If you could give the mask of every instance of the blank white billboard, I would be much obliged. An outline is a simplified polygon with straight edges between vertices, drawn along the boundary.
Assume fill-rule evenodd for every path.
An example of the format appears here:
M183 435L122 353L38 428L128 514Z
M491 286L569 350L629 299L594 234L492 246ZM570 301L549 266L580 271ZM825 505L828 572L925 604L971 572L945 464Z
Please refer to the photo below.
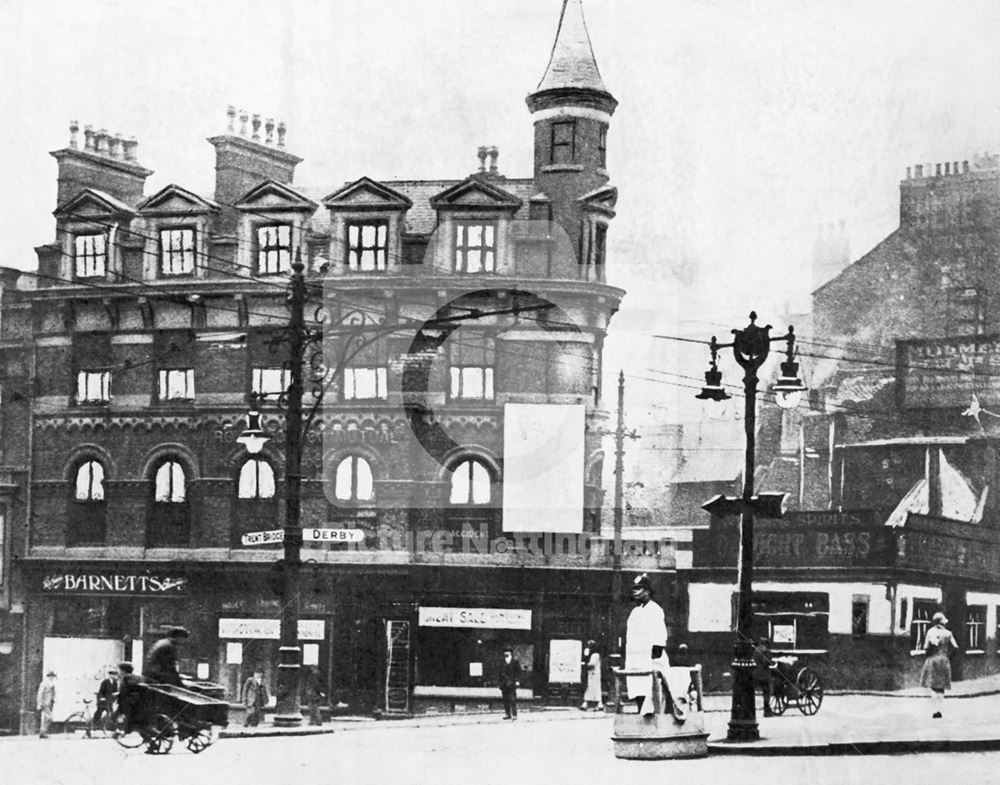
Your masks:
M585 406L578 404L506 404L504 416L503 525L504 532L536 532L581 533L583 527Z

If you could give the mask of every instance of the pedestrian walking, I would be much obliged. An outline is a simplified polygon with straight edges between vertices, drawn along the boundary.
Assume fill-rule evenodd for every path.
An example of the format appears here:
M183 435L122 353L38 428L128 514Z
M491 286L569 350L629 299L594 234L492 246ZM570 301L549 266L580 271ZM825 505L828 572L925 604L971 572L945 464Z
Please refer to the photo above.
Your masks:
M105 713L109 719L113 717L115 696L118 691L118 669L109 669L106 677L100 684L96 696L96 706L93 718L93 723L96 727Z
M253 674L245 683L243 689L243 701L247 711L244 727L255 727L259 725L264 707L268 704L269 698L268 690L262 679L262 674L261 670L255 670Z
M941 718L945 693L951 686L951 667L950 658L958 648L953 635L947 628L948 620L943 613L937 612L932 617L933 626L928 630L925 640L925 651L926 657L921 674L921 686L932 689L932 700L934 711L931 718Z
M50 670L40 684L36 696L36 708L39 713L39 737L43 739L48 737L52 721L53 710L56 694L56 673Z
M589 640L584 650L584 666L585 688L581 709L585 711L589 709L592 702L596 711L601 711L603 704L602 675L601 668L601 657L595 641Z
M504 705L504 720L517 720L517 713L516 689L520 686L520 680L522 673L522 667L518 660L513 658L513 650L508 647L503 650L504 663L501 667L499 685Z
M307 666L305 673L304 686L305 697L309 712L309 724L315 726L322 725L321 702L326 699L326 688L320 676L316 666Z

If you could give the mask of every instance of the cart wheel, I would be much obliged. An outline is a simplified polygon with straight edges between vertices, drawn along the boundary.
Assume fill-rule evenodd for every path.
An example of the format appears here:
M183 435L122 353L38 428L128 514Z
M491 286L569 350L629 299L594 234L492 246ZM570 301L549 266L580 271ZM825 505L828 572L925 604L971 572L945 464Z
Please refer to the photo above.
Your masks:
M788 704L787 697L783 691L778 693L774 693L771 697L771 705L772 711L775 716L780 716L786 711Z
M91 725L89 720L83 712L75 712L67 717L62 724L62 736L76 738L91 737Z
M211 727L194 730L187 740L187 746L190 751L195 754L199 753L204 750L215 741Z
M823 698L823 690L820 678L816 672L809 668L803 668L799 673L797 679L797 687L800 693L798 702L800 711L806 715L815 715L821 706Z
M147 754L166 754L171 750L176 729L170 718L162 714L156 714L151 717L148 726L143 734Z
M120 713L116 713L113 718L112 736L119 745L125 748L132 749L137 748L143 744L144 740L137 728L127 728L127 724L125 716Z

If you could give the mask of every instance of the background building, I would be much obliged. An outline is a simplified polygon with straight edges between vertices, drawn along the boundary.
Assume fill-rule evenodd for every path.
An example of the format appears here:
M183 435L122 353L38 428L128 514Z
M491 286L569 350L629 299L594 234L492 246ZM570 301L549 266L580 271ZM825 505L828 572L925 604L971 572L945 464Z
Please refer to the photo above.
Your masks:
M801 342L802 366L812 392L809 408L791 414L762 409L759 490L789 492L793 512L783 521L757 521L755 551L756 633L773 637L773 648L797 651L814 662L838 686L889 688L917 684L924 637L934 611L943 610L962 649L953 666L958 679L997 672L1000 592L1000 523L997 511L997 429L1000 424L1000 394L994 377L1000 340L998 229L1000 225L1000 168L994 155L972 160L911 167L900 185L900 228L814 293L814 338ZM731 635L730 601L735 583L736 524L719 520L695 534L689 612L693 644L711 660ZM718 683L727 667L723 656L708 668L710 682Z
M609 181L606 141L616 103L598 72L578 0L565 0L548 70L527 100L534 126L535 164L531 178L501 175L496 147L479 148L477 170L463 179L380 182L364 177L341 186L298 186L293 180L299 159L285 148L285 125L230 108L228 131L209 140L216 152L216 186L212 199L172 184L147 197L136 142L72 123L70 145L52 154L58 163L55 239L38 247L37 274L8 273L3 295L3 416L7 533L16 568L0 635L7 695L19 694L22 731L33 717L33 687L49 667L60 675L62 711L95 686L104 668L122 658L137 661L165 628L181 624L193 632L181 669L226 686L230 699L255 667L275 680L281 598L277 545L244 546L245 536L284 525L283 393L288 386L288 271L300 259L310 291L309 327L327 326L319 359L334 378L313 414L303 453L302 516L305 528L356 529L359 542L306 542L299 634L305 663L317 665L335 697L358 709L403 712L493 699L502 646L514 645L531 696L576 700L581 644L593 636L612 648L612 558L600 533L603 340L624 292L606 283L606 241L618 194ZM626 569L673 572L673 544L663 541L634 546L622 559ZM258 403L270 441L256 457L237 442L250 403Z

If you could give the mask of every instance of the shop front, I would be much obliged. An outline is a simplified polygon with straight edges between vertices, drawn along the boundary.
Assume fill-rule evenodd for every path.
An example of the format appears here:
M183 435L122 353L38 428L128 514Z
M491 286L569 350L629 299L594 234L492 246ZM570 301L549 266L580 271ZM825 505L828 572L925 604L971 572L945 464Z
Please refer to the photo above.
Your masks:
M277 682L280 604L267 587L264 576L165 567L161 569L122 565L113 571L104 566L35 563L31 565L26 620L28 654L24 664L26 687L22 696L22 732L28 732L35 721L34 690L49 670L57 672L57 700L53 719L58 722L81 707L84 698L93 698L104 675L122 661L131 661L139 672L146 652L173 627L184 627L191 633L179 650L179 671L192 679L222 684L227 701L239 703L242 685L256 669L262 671L272 696ZM329 679L332 619L324 599L303 603L298 630L304 664L316 667L322 679Z

